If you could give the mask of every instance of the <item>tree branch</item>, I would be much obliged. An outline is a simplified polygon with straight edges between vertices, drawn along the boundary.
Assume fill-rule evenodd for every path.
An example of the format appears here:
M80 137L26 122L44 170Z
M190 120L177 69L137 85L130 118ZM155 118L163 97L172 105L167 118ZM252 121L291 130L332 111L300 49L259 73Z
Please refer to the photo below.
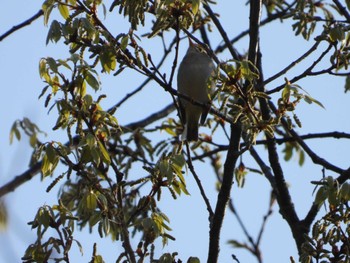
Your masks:
M294 129L288 129L289 126L287 122L283 117L281 121L283 125L308 155L312 160L315 164L317 164L321 165L327 169L335 172L340 174L344 172L344 170L330 163L324 159L320 157L313 151L311 149L303 140L297 133ZM274 104L273 104L270 100L269 105L274 112L277 110L277 109Z
M205 192L201 182L196 172L195 172L191 157L190 152L191 152L189 146L188 142L186 140L185 145L186 143L186 147L188 159L187 164L188 162L188 166L195 180L200 191L200 193L206 205L209 215L209 223L211 223L214 213L211 206L208 198Z
M291 8L296 2L295 0L294 2L285 9L281 11L275 13L269 16L261 21L260 26L263 26L277 19L282 18L286 15L288 14L288 12ZM249 34L249 29L243 31L235 37L229 41L229 44L232 45L237 42L244 37ZM222 43L224 44L218 46L215 50L215 53L220 53L224 51L228 46L226 42Z
M43 15L43 11L40 9L37 13L30 18L21 23L17 25L12 27L11 29L4 33L5 34L0 35L0 42L7 37L16 31L30 24L41 16Z
M231 54L232 58L237 59L239 59L239 57L238 53L233 47L230 43L230 41L225 30L223 28L219 20L214 13L211 8L207 3L204 3L203 7L208 13L218 30Z
M333 46L334 45L330 44L329 45L323 53L322 51L322 54L301 74L289 80L290 83L294 83L299 80L308 76L315 76L316 74L311 71L315 68L315 67L325 56L331 49ZM272 94L278 92L284 88L285 84L283 84L271 90L265 92L268 94ZM328 73L328 69L326 72L323 71L318 74L319 75L326 73ZM304 55L307 54L309 55L307 51ZM309 51L310 51L313 49L311 48Z
M347 10L339 1L340 0L333 0L333 1L339 10L340 13L346 18L347 22L349 22L350 24L350 14Z
M30 180L37 174L41 171L42 162L38 162L33 166L23 173L17 176L11 181L0 187L0 197L1 197L15 190L21 185L26 182ZM136 129L141 127L145 127L158 120L165 117L173 111L174 111L175 107L172 103L161 110L157 112L152 114L146 118L142 120L135 122L129 124L123 127L124 132L132 131ZM70 146L76 146L78 143L78 136L73 137L73 145ZM69 142L67 142L66 145L69 146Z
M223 179L219 193L217 202L210 230L209 237L209 242L208 263L217 262L219 253L220 243L219 245L220 238L220 234L225 212L228 201L229 201L231 189L233 183L234 171L239 154L240 147L241 131L241 127L237 124L231 124L231 128L230 141L229 148L226 156L226 160L224 166L224 170Z
M285 74L287 72L307 57L316 50L320 43L318 40L312 47L301 56L297 59L291 63L285 68L283 69L279 72L267 79L263 82L264 87L265 86L269 83Z

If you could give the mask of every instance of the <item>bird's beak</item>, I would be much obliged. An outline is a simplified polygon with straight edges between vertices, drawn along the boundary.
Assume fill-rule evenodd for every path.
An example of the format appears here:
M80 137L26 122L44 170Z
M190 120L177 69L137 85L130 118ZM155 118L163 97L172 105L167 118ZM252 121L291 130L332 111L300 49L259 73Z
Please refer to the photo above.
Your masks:
M188 36L189 44L189 46L192 47L196 46L195 45Z

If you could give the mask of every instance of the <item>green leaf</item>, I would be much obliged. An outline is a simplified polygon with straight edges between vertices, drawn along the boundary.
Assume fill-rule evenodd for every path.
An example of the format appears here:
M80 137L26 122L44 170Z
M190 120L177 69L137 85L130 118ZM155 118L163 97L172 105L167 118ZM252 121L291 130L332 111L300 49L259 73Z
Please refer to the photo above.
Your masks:
M91 148L89 152L94 162L97 166L99 166L101 159L101 157L99 151L94 147L95 148Z
M236 248L247 248L247 245L236 240L229 240L228 243L229 244Z
M69 18L69 10L67 6L63 4L59 4L58 7L60 13L65 20L68 18Z
M187 261L187 263L200 263L200 262L199 258L195 257L190 257Z
M75 241L79 248L79 250L81 254L82 256L83 254L83 248L81 244L78 240L74 239L72 240Z
M304 98L305 101L310 104L313 103L314 103L323 108L324 110L325 108L322 103L308 95L305 95Z
M108 73L116 68L116 59L114 53L110 51L102 51L100 54L100 61L102 66L104 70Z
M301 166L304 164L305 160L305 154L303 150L300 150L299 155L299 163L298 161L300 167Z
M196 15L199 9L200 1L201 0L192 0L192 11L194 15Z
M175 262L173 260L173 258L170 253L166 253L162 255L159 259L159 263L171 263Z
M47 152L43 157L42 161L41 170L42 173L44 177L51 175L54 171L57 166L59 161L59 157L58 156L51 162L47 154Z
M52 145L52 143L51 145L50 143L46 145L46 147L45 151L49 161L52 163L54 163L55 162L57 157L58 157L57 153L55 149Z
M86 207L90 210L95 210L95 209L97 206L97 200L96 195L92 192L90 192L86 197Z
M0 199L0 230L5 229L6 229L8 221L8 216L7 209L3 200L4 199Z
M315 200L315 204L320 205L322 205L325 200L326 200L328 196L328 192L325 186L321 186L323 187L320 187L316 194Z
M41 171L44 177L45 177L51 174L51 164L47 156L48 155L44 155L42 162L41 169Z
M39 224L43 225L45 228L49 227L52 218L50 213L46 206L45 207L41 207L38 212L36 218Z
M186 161L183 155L181 154L177 154L179 155L174 155L172 158L173 163L182 168L185 165Z
M96 255L92 257L94 258L93 259L92 263L104 263L105 262L102 257L101 255Z
M173 172L170 165L168 161L164 160L162 160L159 164L159 170L162 177L166 177L170 184L172 182L174 177Z
M340 189L339 194L339 195L343 200L348 201L350 200L350 184L348 183L344 183Z
M56 43L60 40L61 36L61 26L59 22L55 20L51 23L46 40L46 45L48 44L50 40Z
M43 3L42 8L44 15L44 25L46 26L48 23L49 17L51 13L52 9L53 10L55 2L51 0L47 0Z
M332 28L331 28L329 33L330 39L332 42L337 41L341 41L345 38L345 34L344 29L339 26L336 27Z
M290 91L290 85L287 85L283 88L282 93L282 98L284 102L289 102L291 92Z
M99 149L102 155L103 159L104 162L108 164L110 164L111 160L108 152L103 144L99 141L98 142Z
M121 40L120 47L123 51L127 48L129 37L129 35L125 35Z
M89 85L90 86L95 90L98 90L100 86L100 84L98 80L88 71L86 71L85 74L85 79Z
M47 57L46 60L46 62L49 67L54 73L58 73L58 66L56 62L53 58L49 57Z
M92 214L89 218L89 226L92 227L98 223L101 219L101 215L100 212L96 212Z
M69 65L66 60L59 59L56 61L58 61L60 65L61 65L72 71L72 69Z
M10 143L11 145L13 141L13 137L14 135L19 142L21 138L20 130L19 132L17 125L17 122L15 122L12 126L10 133Z

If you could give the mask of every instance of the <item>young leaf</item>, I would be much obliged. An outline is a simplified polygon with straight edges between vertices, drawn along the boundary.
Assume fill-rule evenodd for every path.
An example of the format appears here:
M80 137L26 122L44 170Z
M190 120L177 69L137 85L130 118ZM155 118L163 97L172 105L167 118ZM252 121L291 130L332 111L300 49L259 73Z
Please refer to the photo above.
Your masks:
M60 13L62 17L66 20L68 17L69 19L69 10L67 6L63 4L59 4L58 7Z
M192 0L192 11L194 15L196 15L199 9L200 1L201 0Z
M129 36L130 35L125 35L122 39L121 41L120 48L124 51L126 48L128 44Z
M98 142L99 149L102 155L103 159L104 162L108 164L112 161L111 160L108 152L103 144L99 141Z
M100 86L100 84L98 80L88 71L86 71L85 74L85 79L89 85L90 86L95 90L98 90Z

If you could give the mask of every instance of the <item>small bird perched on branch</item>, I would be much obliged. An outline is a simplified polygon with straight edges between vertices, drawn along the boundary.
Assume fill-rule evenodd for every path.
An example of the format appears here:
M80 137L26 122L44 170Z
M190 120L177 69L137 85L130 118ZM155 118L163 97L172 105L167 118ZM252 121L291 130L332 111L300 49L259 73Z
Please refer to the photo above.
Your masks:
M184 131L181 139L188 141L198 141L199 118L202 126L204 123L210 108L208 103L210 102L210 95L215 85L214 81L208 82L209 78L213 73L215 67L211 59L203 48L199 45L193 43L189 38L189 47L179 67L177 78L178 93L189 96L193 101L208 104L207 108L192 104L191 101L189 101L183 98L179 98L180 116L184 126Z

